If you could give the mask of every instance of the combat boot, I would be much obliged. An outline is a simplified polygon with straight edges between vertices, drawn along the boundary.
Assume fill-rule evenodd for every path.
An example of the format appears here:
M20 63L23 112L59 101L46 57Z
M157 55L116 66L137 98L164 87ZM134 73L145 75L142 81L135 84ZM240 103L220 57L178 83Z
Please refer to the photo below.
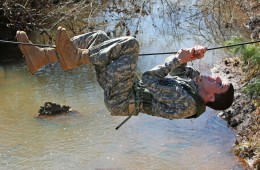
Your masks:
M70 39L67 33L65 28L60 27L57 29L56 40L56 49L60 56L58 57L59 63L60 61L61 67L65 70L67 70L75 68L83 64L88 64L90 63L89 56L89 50L87 49L81 49L75 46L71 40Z
M42 67L48 63L57 62L57 60L56 53L54 48L41 48L36 46L28 45L19 45L19 47L26 60L26 64L28 68L31 73L34 73ZM17 31L16 36L18 42L27 43L33 43L29 41L27 34L23 31Z

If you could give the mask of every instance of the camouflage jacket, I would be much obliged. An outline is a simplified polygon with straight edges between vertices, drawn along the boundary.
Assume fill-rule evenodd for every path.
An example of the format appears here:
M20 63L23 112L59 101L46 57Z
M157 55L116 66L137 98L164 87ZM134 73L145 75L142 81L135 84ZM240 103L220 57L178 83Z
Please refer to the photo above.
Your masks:
M196 70L191 67L189 67L185 64L180 64L177 58L173 55L166 59L166 61L163 65L159 65L152 69L143 73L142 78L142 82L145 88L149 90L153 97L152 102L152 111L151 115L162 117L169 119L174 119L185 118L193 116L196 112L196 102L194 98L186 91L182 88L181 82L186 82L197 94L198 92L197 86L192 79L200 74L197 70Z

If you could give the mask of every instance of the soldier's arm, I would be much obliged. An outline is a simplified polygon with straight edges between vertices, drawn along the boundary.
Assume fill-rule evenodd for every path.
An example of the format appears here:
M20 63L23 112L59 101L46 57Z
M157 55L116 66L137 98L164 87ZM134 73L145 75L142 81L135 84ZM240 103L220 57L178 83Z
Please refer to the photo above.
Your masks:
M145 79L150 73L152 77L156 78L163 78L169 74L171 72L175 72L179 73L186 74L186 76L191 78L195 77L200 74L199 73L198 71L190 67L186 67L187 62L203 58L206 51L206 48L201 46L197 46L193 48L180 49L176 55L172 55L167 58L165 63L163 65L159 65L152 69L148 71L143 74L144 78Z
M177 67L171 69L170 75L173 76L183 76L191 78L191 79L200 75L199 71L191 67L187 66L187 62L203 58L206 51L207 50L206 47L200 46L196 46L192 48L183 49L179 50L176 56L176 57L181 65Z
M182 64L181 66L176 68L176 69L171 70L171 72L169 73L171 76L175 76L186 77L193 79L195 77L199 76L200 74L200 72L192 67L188 66L185 65L187 64Z
M193 98L184 90L178 82L171 79L165 78L170 71L174 70L187 62L198 58L202 58L204 53L206 49L199 48L201 53L197 53L201 56L194 56L194 49L184 49L180 50L180 53L175 56L173 55L167 58L165 63L143 73L142 78L143 83L146 88L149 89L152 94L158 103L158 107L155 108L160 109L155 111L156 114L163 114L154 116L159 116L171 119L183 118L191 116L195 114L196 112L195 102Z
M142 78L143 83L146 84L146 81L149 81L155 79L160 79L165 78L168 74L170 72L181 66L181 65L177 57L173 56L171 56L167 58L165 63L161 65L158 65L152 69L143 73Z

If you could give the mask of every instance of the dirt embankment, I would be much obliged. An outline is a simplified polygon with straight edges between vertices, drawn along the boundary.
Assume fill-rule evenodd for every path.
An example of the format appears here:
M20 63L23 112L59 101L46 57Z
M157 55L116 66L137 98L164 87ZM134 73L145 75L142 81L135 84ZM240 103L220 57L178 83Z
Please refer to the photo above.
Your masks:
M219 116L226 120L230 126L236 131L237 136L235 145L233 149L234 154L241 159L241 160L245 165L247 169L260 169L260 111L260 107L256 106L255 102L256 98L249 96L244 93L242 89L249 83L255 80L253 78L251 81L247 80L247 72L243 68L242 63L239 58L235 57L231 57L233 58L228 58L218 63L212 71L214 75L217 75L223 77L229 81L232 82L235 88L235 98L232 107L225 111L219 113Z
M251 77L246 65L241 61L239 57L233 56L225 59L217 64L212 70L213 74L223 77L233 84L235 88L235 97L233 105L227 110L219 113L219 116L226 120L229 126L233 128L236 132L236 142L233 149L234 154L244 163L246 169L255 170L260 170L260 105L260 101L259 96L249 96L244 93L243 90L246 85L253 83L256 79L258 75ZM248 27L251 32L252 30L251 39L254 32L258 33L254 38L260 39L259 35L260 35L259 29L257 30L253 29L260 27L260 5L259 1L253 0L234 0L239 5L246 15L247 21L258 16L257 19L251 21L251 24L256 24L257 27Z

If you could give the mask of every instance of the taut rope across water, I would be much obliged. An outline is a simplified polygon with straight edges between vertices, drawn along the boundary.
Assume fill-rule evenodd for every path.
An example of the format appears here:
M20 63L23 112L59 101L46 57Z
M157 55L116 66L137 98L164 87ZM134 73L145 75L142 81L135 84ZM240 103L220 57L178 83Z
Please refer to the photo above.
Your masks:
M0 43L19 44L17 45L29 45L41 47L47 47L56 48L56 46L54 45L37 44L29 43L18 42L12 41L0 40ZM238 46L249 44L257 43L260 42L260 40L258 40L256 41L246 42L235 44L223 46L219 46L210 48L207 48L208 52L210 50L214 50L218 49L227 48ZM139 56L157 55L176 54L178 52L163 52L161 53L147 53L139 54Z

